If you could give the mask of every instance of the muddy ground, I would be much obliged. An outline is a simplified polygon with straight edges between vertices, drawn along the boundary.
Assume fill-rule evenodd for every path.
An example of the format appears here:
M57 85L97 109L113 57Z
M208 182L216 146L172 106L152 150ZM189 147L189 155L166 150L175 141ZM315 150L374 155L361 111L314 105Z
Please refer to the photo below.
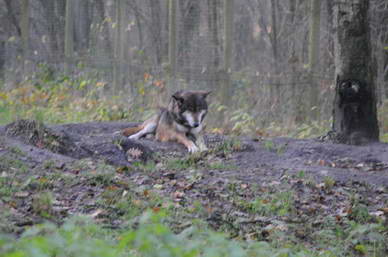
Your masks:
M0 215L1 231L18 234L27 227L47 219L59 223L68 216L80 213L89 215L112 228L122 228L128 225L128 208L151 208L158 210L170 202L175 209L184 208L184 212L176 212L173 222L177 231L193 218L200 218L213 228L229 232L233 237L267 239L273 231L281 231L315 248L316 232L324 226L329 216L339 222L344 218L355 219L356 208L363 207L371 219L386 219L388 204L388 144L376 143L363 146L353 146L319 142L313 139L302 140L287 138L235 138L217 135L206 135L205 139L211 151L199 155L189 156L183 146L173 143L161 143L148 139L134 141L121 137L117 131L136 124L122 122L71 124L47 126L29 120L0 127L0 175L2 182L0 208L7 211ZM51 202L46 206L41 194L50 191ZM131 206L122 209L123 201L131 201Z

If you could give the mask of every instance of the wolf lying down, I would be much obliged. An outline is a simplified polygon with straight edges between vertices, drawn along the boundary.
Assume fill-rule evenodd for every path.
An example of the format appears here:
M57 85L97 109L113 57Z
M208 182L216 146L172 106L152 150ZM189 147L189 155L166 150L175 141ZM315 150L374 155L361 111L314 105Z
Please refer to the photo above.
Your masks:
M162 108L158 114L147 120L138 126L125 129L121 132L125 136L129 136L129 139L139 139L149 134L155 134L156 140L163 142L171 141L175 141L184 145L190 153L201 151L206 151L207 149L201 132L204 126L203 121L207 113L208 109L206 98L212 91L178 91L172 95L171 99L167 108Z

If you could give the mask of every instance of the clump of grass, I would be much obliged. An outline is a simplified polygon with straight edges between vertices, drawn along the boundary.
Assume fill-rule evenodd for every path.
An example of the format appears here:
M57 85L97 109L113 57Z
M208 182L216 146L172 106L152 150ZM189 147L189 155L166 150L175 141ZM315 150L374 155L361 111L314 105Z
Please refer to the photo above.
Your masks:
M283 216L288 214L294 209L293 204L294 200L293 197L292 192L287 191L285 192L267 193L262 196L258 197L251 201L246 204L246 208L251 212L266 216L272 215L276 215Z
M140 170L144 172L149 173L154 172L156 169L156 163L153 161L147 161L146 163L142 162L134 162L133 165L135 168L136 169Z
M54 198L51 192L41 192L34 196L32 203L32 209L34 213L41 216L46 218L50 218L53 214L53 202Z

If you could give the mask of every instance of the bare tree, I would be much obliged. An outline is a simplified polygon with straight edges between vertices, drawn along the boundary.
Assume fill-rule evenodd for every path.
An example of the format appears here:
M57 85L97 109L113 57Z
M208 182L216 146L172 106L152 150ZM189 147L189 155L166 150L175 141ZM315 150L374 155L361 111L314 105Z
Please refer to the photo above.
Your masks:
M176 4L176 0L169 0L169 50L168 48L169 62L170 70L171 82L169 86L170 93L175 90L176 64L177 64L176 55Z
M101 34L103 49L105 49L106 53L111 53L112 48L111 41L109 26L110 25L105 22L107 20L108 16L106 8L103 0L95 0L97 14L100 19L99 20L99 24L102 28L101 30Z
M90 32L92 20L92 10L90 0L77 0L75 6L78 7L73 10L75 12L74 17L75 21L74 32L74 47L76 51L80 52L84 51L85 53L89 47L90 37Z
M208 10L208 15L207 13L208 21L208 31L209 31L212 44L211 49L212 47L212 63L211 67L212 67L216 70L220 69L219 68L220 62L220 50L219 29L218 23L219 17L218 19L220 0L207 0Z
M18 19L15 13L15 9L13 5L12 6L12 2L16 2L15 1L9 0L4 0L7 10L8 17L11 22L14 26L16 30L18 35L21 36L21 29L19 24Z
M73 0L67 0L66 9L65 31L65 50L64 48L65 56L65 73L69 74L71 68L73 55L74 47L74 4Z
M29 38L30 32L30 16L29 7L30 5L29 0L24 0L22 1L21 12L21 23L20 21L21 27L22 40L23 48L22 46L23 52L23 68L28 57L29 53L30 37Z
M317 70L319 58L320 42L320 20L321 12L320 8L321 4L321 0L312 0L310 4L310 28L309 51L309 69L311 85L310 92L310 107L316 107L318 100L318 85L316 77ZM311 116L312 118L316 118L318 113L315 108Z
M234 5L234 0L225 0L224 5L224 35L225 33L224 40L224 63L223 72L224 77L222 93L222 102L226 105L229 100L231 87L231 76L230 78L232 66L233 34L233 21L234 15L233 11Z
M6 39L4 35L4 31L0 26L0 79L1 81L4 77L4 73L5 55L5 43Z
M154 51L155 55L155 62L157 65L161 65L162 61L163 54L162 49L163 49L162 38L162 25L163 23L161 19L161 5L159 0L147 0L149 1L149 5L151 18L151 24L149 27L151 39L153 43Z
M180 56L179 63L180 66L189 66L191 61L190 55L190 51L194 37L198 32L200 24L200 1L194 0L179 0L178 2L181 15L181 19L182 29L180 36L178 51L178 56Z

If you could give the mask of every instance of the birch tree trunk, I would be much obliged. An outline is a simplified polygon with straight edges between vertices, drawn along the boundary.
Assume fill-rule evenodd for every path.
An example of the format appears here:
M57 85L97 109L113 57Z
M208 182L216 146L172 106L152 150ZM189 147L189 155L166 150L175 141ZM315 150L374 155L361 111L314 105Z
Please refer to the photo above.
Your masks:
M371 48L370 30L368 20L369 0L346 0L348 1L338 2L334 5L334 12L335 40L335 64L336 86L333 115L333 130L335 131L337 142L349 144L362 144L373 141L378 141L379 137L379 133L376 110L375 82L376 74L376 69L372 59Z

